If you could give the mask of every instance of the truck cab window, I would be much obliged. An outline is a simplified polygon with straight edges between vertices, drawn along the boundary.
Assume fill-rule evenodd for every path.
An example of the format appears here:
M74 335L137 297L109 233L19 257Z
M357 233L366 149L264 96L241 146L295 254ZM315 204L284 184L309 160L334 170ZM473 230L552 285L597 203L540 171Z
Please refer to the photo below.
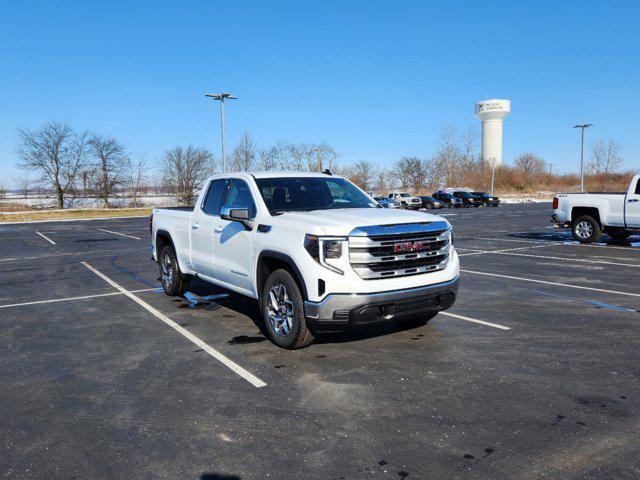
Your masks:
M635 194L636 194L640 195L640 179L639 179L636 185Z
M220 214L222 199L227 183L227 179L220 179L218 180L213 180L210 184L205 200L200 208L207 214L217 216Z
M248 208L249 212L249 218L251 219L255 218L256 210L255 204L248 186L243 180L233 179L231 182L224 204L228 206Z

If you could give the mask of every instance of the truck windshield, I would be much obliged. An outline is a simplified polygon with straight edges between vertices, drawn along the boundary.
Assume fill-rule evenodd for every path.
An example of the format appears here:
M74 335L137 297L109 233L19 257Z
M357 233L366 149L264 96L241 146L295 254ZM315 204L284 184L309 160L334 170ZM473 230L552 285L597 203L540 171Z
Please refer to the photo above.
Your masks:
M377 208L377 204L351 183L342 178L302 177L283 177L281 178L268 178L256 179L256 183L264 201L271 214L290 211L306 211L330 209L359 208Z

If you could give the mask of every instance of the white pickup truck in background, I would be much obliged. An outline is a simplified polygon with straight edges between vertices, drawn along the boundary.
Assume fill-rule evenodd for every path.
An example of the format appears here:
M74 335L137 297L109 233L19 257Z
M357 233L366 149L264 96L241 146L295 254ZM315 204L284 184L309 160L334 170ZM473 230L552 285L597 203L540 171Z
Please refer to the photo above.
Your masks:
M453 306L458 290L459 260L453 245L452 228L447 220L427 213L385 209L346 179L326 173L279 173L243 173L216 175L206 181L194 207L173 209L155 208L151 218L152 257L159 263L161 284L168 295L182 295L195 277L257 300L265 331L274 343L285 348L299 348L311 343L317 330L339 331L351 327L404 320L427 321L439 311Z
M591 193L557 194L553 200L553 207L552 222L563 227L570 227L575 239L583 243L590 243L598 241L603 232L616 240L624 240L635 232L640 232L640 173L633 177L626 193Z
M422 200L418 197L408 194L410 193L396 191L388 193L387 198L394 201L398 204L402 206L402 208L411 209L417 210L421 208L422 204Z

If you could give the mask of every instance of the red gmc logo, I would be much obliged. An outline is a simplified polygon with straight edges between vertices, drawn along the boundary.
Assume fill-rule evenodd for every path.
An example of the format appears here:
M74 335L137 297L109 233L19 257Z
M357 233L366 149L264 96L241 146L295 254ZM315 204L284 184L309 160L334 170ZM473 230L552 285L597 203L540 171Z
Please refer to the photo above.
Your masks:
M426 245L424 241L420 241L412 242L408 242L398 243L394 244L394 253L402 253L418 251L424 249Z

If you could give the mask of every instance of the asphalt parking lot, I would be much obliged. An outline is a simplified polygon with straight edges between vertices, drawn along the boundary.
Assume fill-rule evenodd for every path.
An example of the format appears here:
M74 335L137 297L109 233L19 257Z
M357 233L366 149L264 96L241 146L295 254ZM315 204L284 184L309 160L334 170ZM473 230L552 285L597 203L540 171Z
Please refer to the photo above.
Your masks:
M0 406L3 442L0 448L0 474L5 478L94 478L241 479L252 478L385 479L425 479L640 478L640 238L588 246L574 243L568 231L553 229L549 221L550 203L442 211L456 228L455 243L462 261L461 288L456 306L422 327L388 326L341 335L327 335L311 347L296 351L283 351L266 340L257 326L257 304L202 283L194 283L187 299L170 298L158 291L157 268L150 258L148 223L144 218L0 225Z

